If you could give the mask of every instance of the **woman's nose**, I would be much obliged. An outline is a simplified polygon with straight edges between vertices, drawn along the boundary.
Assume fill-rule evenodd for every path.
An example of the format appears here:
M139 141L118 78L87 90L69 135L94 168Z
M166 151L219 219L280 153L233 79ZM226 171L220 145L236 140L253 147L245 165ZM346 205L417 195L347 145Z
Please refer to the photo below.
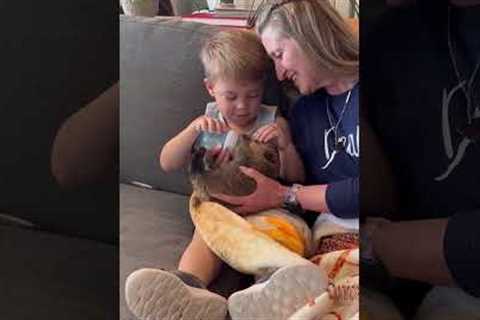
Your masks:
M275 67L277 79L280 81L282 81L286 79L286 70L279 62L275 62Z

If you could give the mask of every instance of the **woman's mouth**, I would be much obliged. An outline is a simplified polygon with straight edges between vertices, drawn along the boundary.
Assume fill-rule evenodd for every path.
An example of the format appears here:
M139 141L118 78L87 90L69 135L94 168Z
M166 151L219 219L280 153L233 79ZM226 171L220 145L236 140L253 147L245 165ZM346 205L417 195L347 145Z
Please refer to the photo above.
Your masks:
M293 73L289 75L288 79L293 82L296 82L297 78L297 74Z

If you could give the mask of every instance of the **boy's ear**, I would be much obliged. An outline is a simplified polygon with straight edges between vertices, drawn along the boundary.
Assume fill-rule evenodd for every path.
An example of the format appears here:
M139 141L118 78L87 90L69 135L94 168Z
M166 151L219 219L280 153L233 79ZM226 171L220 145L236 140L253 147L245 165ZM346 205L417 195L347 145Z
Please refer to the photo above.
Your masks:
M204 78L204 84L209 94L213 97L214 97L213 83L206 78Z

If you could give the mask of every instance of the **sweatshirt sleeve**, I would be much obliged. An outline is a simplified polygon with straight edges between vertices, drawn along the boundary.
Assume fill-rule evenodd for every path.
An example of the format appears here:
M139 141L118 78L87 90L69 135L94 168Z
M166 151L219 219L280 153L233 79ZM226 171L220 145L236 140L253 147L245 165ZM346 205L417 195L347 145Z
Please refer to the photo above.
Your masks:
M444 239L444 254L448 268L457 284L465 291L473 296L480 297L480 275L479 271L480 265L480 232L477 230L480 225L480 208L474 211L457 213L449 219Z
M326 201L331 213L338 217L346 219L359 218L359 178L355 177L328 184L326 192Z

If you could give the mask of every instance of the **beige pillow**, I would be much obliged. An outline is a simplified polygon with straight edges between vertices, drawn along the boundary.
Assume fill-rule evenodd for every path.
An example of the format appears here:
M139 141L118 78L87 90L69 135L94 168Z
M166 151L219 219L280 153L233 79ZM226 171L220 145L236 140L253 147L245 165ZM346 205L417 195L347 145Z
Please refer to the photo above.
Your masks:
M243 218L227 208L217 203L209 201L201 202L193 194L191 198L190 203L190 211L193 222L197 230L211 250L225 262L238 271L249 274L258 275L262 275L266 272L271 272L283 266L303 264L311 264L311 262L276 241Z

